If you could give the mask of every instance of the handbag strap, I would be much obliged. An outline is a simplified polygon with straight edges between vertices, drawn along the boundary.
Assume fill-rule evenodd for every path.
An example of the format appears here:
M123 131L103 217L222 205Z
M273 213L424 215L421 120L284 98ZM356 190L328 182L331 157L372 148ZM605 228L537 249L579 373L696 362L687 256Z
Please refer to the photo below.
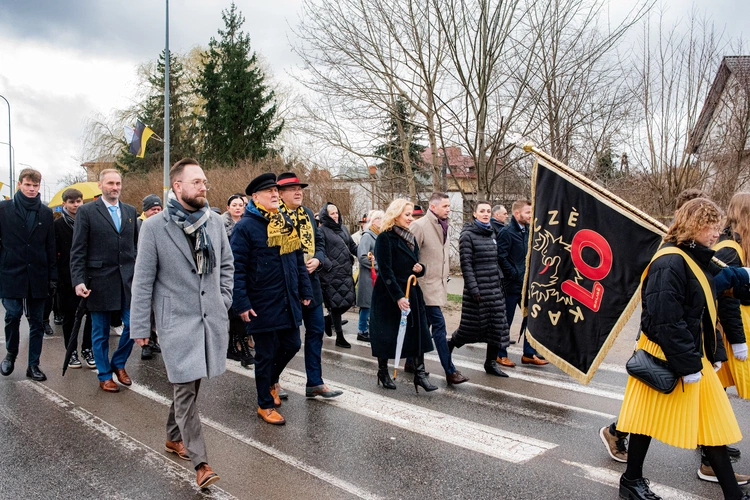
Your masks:
M717 325L717 309L716 302L714 298L707 278L705 274L694 260L686 253L676 247L671 246L660 248L654 255L649 264L644 271L641 280L641 286L645 279L652 263L658 258L665 255L681 255L699 282L704 293L705 299L713 325Z
M730 239L726 239L714 245L713 250L718 251L722 249L729 248L733 249L737 252L742 263L744 263L745 259L744 252L741 246L735 241Z

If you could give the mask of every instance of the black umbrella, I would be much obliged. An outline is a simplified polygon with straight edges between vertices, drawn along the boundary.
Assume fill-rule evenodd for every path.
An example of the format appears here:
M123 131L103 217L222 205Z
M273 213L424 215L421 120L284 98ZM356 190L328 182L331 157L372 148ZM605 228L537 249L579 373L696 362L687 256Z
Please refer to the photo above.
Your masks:
M66 352L62 372L63 376L64 376L73 353L77 349L79 333L81 326L83 316L88 313L87 304L87 297L81 299L77 308L69 342L66 348Z

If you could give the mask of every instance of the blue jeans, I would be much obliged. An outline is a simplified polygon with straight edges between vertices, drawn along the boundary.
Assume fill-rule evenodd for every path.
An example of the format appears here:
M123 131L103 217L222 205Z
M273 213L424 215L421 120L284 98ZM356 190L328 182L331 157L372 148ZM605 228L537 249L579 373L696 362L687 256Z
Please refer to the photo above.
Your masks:
M369 317L370 309L366 308L360 307L359 313L359 317L358 332L369 332Z
M299 350L301 345L299 328L289 328L272 331L253 332L253 338L255 342L255 374L258 406L263 409L269 409L274 408L274 401L270 393L271 385L278 382L280 375L286 366Z
M508 294L506 297L506 314L509 327L512 323L515 314L516 308L521 306L521 294ZM530 357L538 354L536 350L529 344L525 335L524 334L523 352L523 356ZM508 357L506 348L499 347L498 352L498 357ZM522 326L522 331L526 324L526 320L525 317Z
M322 304L314 308L308 308L303 306L303 319L305 330L304 356L307 379L306 386L311 387L319 386L324 384L322 377L321 356L325 323L323 308Z
M109 344L111 317L112 312L108 311L91 312L92 324L92 348L100 382L112 379L113 369L123 369L131 353L134 342L130 337L130 312L129 305L125 303L123 291L123 307L121 311L121 318L123 325L123 329L118 346L110 361L109 354Z
M440 307L436 306L426 306L426 313L428 322L431 327L433 340L442 366L446 374L449 375L456 372L456 368L453 364L447 342L447 331L444 317Z
M19 351L20 331L20 321L23 314L23 305L25 300L28 312L28 320L30 332L29 350L28 355L28 366L39 366L43 340L43 315L46 299L32 299L34 298L22 299L2 298L2 304L6 311L5 318L5 327L6 349L8 353L15 359L18 355Z

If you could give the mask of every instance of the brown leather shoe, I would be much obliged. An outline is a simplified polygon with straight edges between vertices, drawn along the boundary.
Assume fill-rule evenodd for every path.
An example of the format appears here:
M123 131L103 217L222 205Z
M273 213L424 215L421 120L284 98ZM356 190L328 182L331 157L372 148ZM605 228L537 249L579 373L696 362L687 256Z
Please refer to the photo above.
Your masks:
M122 369L114 369L114 373L117 377L119 382L124 385L129 387L132 383L131 379L126 372L124 368L120 368Z
M282 404L279 395L278 391L273 385L270 391L270 392L274 400L274 404L277 408L281 406Z
M178 455L178 457L184 460L190 460L189 454L184 446L183 441L171 441L167 440L165 446L165 451L170 453L174 453Z
M454 373L446 375L447 385L457 385L469 381L469 379L463 375L458 371L454 372Z
M268 409L258 408L257 412L258 416L268 423L275 425L285 425L285 420L274 408Z
M516 363L510 360L509 358L505 357L498 357L496 360L497 363L505 367L507 367L512 368L516 366Z
M99 383L101 389L106 392L115 393L119 392L120 390L119 386L111 379L107 380Z
M213 471L209 465L204 463L199 468L196 473L196 482L200 488L205 488L214 483L219 481L220 477L215 473Z
M550 363L548 361L540 358L536 355L531 356L533 357L522 356L521 361L522 359L522 364L530 364L540 366L542 366Z

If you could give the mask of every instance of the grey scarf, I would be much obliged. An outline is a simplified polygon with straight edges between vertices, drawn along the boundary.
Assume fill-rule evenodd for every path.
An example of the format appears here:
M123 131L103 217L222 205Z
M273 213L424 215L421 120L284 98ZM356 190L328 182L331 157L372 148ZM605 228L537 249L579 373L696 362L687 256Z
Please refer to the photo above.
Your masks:
M176 197L173 191L170 190L168 197L168 211L171 218L175 223L179 227L189 236L195 235L195 247L197 270L198 274L210 274L217 263L214 250L206 229L206 225L210 217L210 209L207 203L203 208L191 213L186 211Z

